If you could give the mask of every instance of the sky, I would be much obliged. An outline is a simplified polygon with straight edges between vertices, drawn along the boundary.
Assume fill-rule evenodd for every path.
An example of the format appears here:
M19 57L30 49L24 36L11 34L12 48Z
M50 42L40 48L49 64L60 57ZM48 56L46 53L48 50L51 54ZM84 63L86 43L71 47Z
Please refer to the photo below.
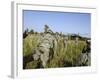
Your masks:
M44 25L47 24L50 28L52 31L57 32L61 32L65 34L70 33L76 33L74 34L80 33L78 34L90 37L91 27L91 14L89 13L83 13L67 12L59 12L45 11L41 11L27 10L23 10L23 22L24 30L28 28L29 30L32 29L35 31L39 32L43 32L44 30Z

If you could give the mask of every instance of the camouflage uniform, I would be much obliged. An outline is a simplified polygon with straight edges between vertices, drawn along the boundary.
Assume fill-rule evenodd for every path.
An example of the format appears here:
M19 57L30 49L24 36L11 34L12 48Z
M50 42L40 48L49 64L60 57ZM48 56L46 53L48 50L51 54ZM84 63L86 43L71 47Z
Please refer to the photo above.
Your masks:
M50 57L50 48L53 48L53 42L54 44L53 40L54 42L54 38L50 33L46 33L48 34L45 34L42 41L38 47L38 49L41 53L40 58L42 62L42 64L45 68L47 61L48 63L48 61Z
M34 61L35 60L36 60L40 59L42 62L42 66L45 67L46 67L46 65L49 59L50 59L50 55L52 55L53 55L53 53L51 54L50 52L51 48L52 50L54 46L54 41L55 39L53 35L52 36L51 32L47 32L49 33L44 33L43 37L41 38L40 42L37 47L35 54L33 54Z

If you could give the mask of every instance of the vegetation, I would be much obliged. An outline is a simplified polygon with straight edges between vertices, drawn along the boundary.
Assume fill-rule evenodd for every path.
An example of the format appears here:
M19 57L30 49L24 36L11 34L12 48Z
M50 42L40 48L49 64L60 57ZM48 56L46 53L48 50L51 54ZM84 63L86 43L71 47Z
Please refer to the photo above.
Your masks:
M53 48L54 53L53 58L48 61L50 62L48 62L46 67L48 68L63 67L70 67L77 66L78 61L77 63L78 58L82 53L83 49L86 49L87 48L87 44L85 40L81 40L71 39L71 36L68 35L68 37L70 38L66 39L66 43L64 43L64 41L65 39L60 36L60 38L57 38L57 43L56 47ZM23 57L28 55L32 53L33 49L36 49L41 39L41 37L40 33L37 33L33 31L35 30L31 30L28 34L26 38L23 39ZM40 61L32 61L27 63L26 68L27 69L32 69L37 68L38 64L42 61L38 60ZM26 34L26 31L25 32Z

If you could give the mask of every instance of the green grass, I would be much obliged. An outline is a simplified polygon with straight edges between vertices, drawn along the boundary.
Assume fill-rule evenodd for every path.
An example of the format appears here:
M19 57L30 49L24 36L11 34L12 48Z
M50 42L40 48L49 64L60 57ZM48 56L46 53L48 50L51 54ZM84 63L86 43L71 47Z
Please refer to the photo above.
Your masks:
M81 54L84 47L85 45L86 47L86 42L84 41L80 41L76 42L75 40L68 40L66 44L65 45L64 47L63 40L64 39L59 39L57 43L57 45L54 49L55 53L54 52L53 60L52 58L48 64L47 63L47 68L49 68L53 67L51 68L56 67L64 67L73 66L78 62L76 62L79 55ZM37 48L37 46L40 40L40 36L35 34L31 34L27 36L23 41L23 56L25 56L33 52L32 51L32 50ZM28 69L32 69L36 67L37 66L37 62L33 61L28 63L26 68Z
M39 37L35 34L31 34L27 36L23 41L23 56L25 56L33 52L31 51L36 48L38 44Z
M62 41L61 39L58 43L58 45L56 51L57 49L56 53L57 52L54 56L54 57L50 62L49 67L59 67L57 66L62 67L66 66L66 67L71 65L74 66L76 62L78 57L82 52L83 48L86 44L84 41L78 41L77 45L74 41L69 40L68 43L67 42L65 48L62 42ZM69 64L70 62L70 65L67 65L67 62Z

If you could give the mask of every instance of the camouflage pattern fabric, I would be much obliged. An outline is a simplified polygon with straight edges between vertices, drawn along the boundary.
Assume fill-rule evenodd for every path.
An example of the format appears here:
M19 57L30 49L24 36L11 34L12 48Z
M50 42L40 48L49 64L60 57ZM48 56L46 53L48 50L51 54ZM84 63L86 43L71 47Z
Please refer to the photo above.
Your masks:
M46 67L46 65L49 59L51 54L50 53L50 49L54 47L54 45L53 44L55 39L54 36L49 33L45 33L47 34L44 34L44 36L40 42L38 46L35 54L33 54L34 61L35 60L36 60L40 59L42 62L42 66L45 67Z

